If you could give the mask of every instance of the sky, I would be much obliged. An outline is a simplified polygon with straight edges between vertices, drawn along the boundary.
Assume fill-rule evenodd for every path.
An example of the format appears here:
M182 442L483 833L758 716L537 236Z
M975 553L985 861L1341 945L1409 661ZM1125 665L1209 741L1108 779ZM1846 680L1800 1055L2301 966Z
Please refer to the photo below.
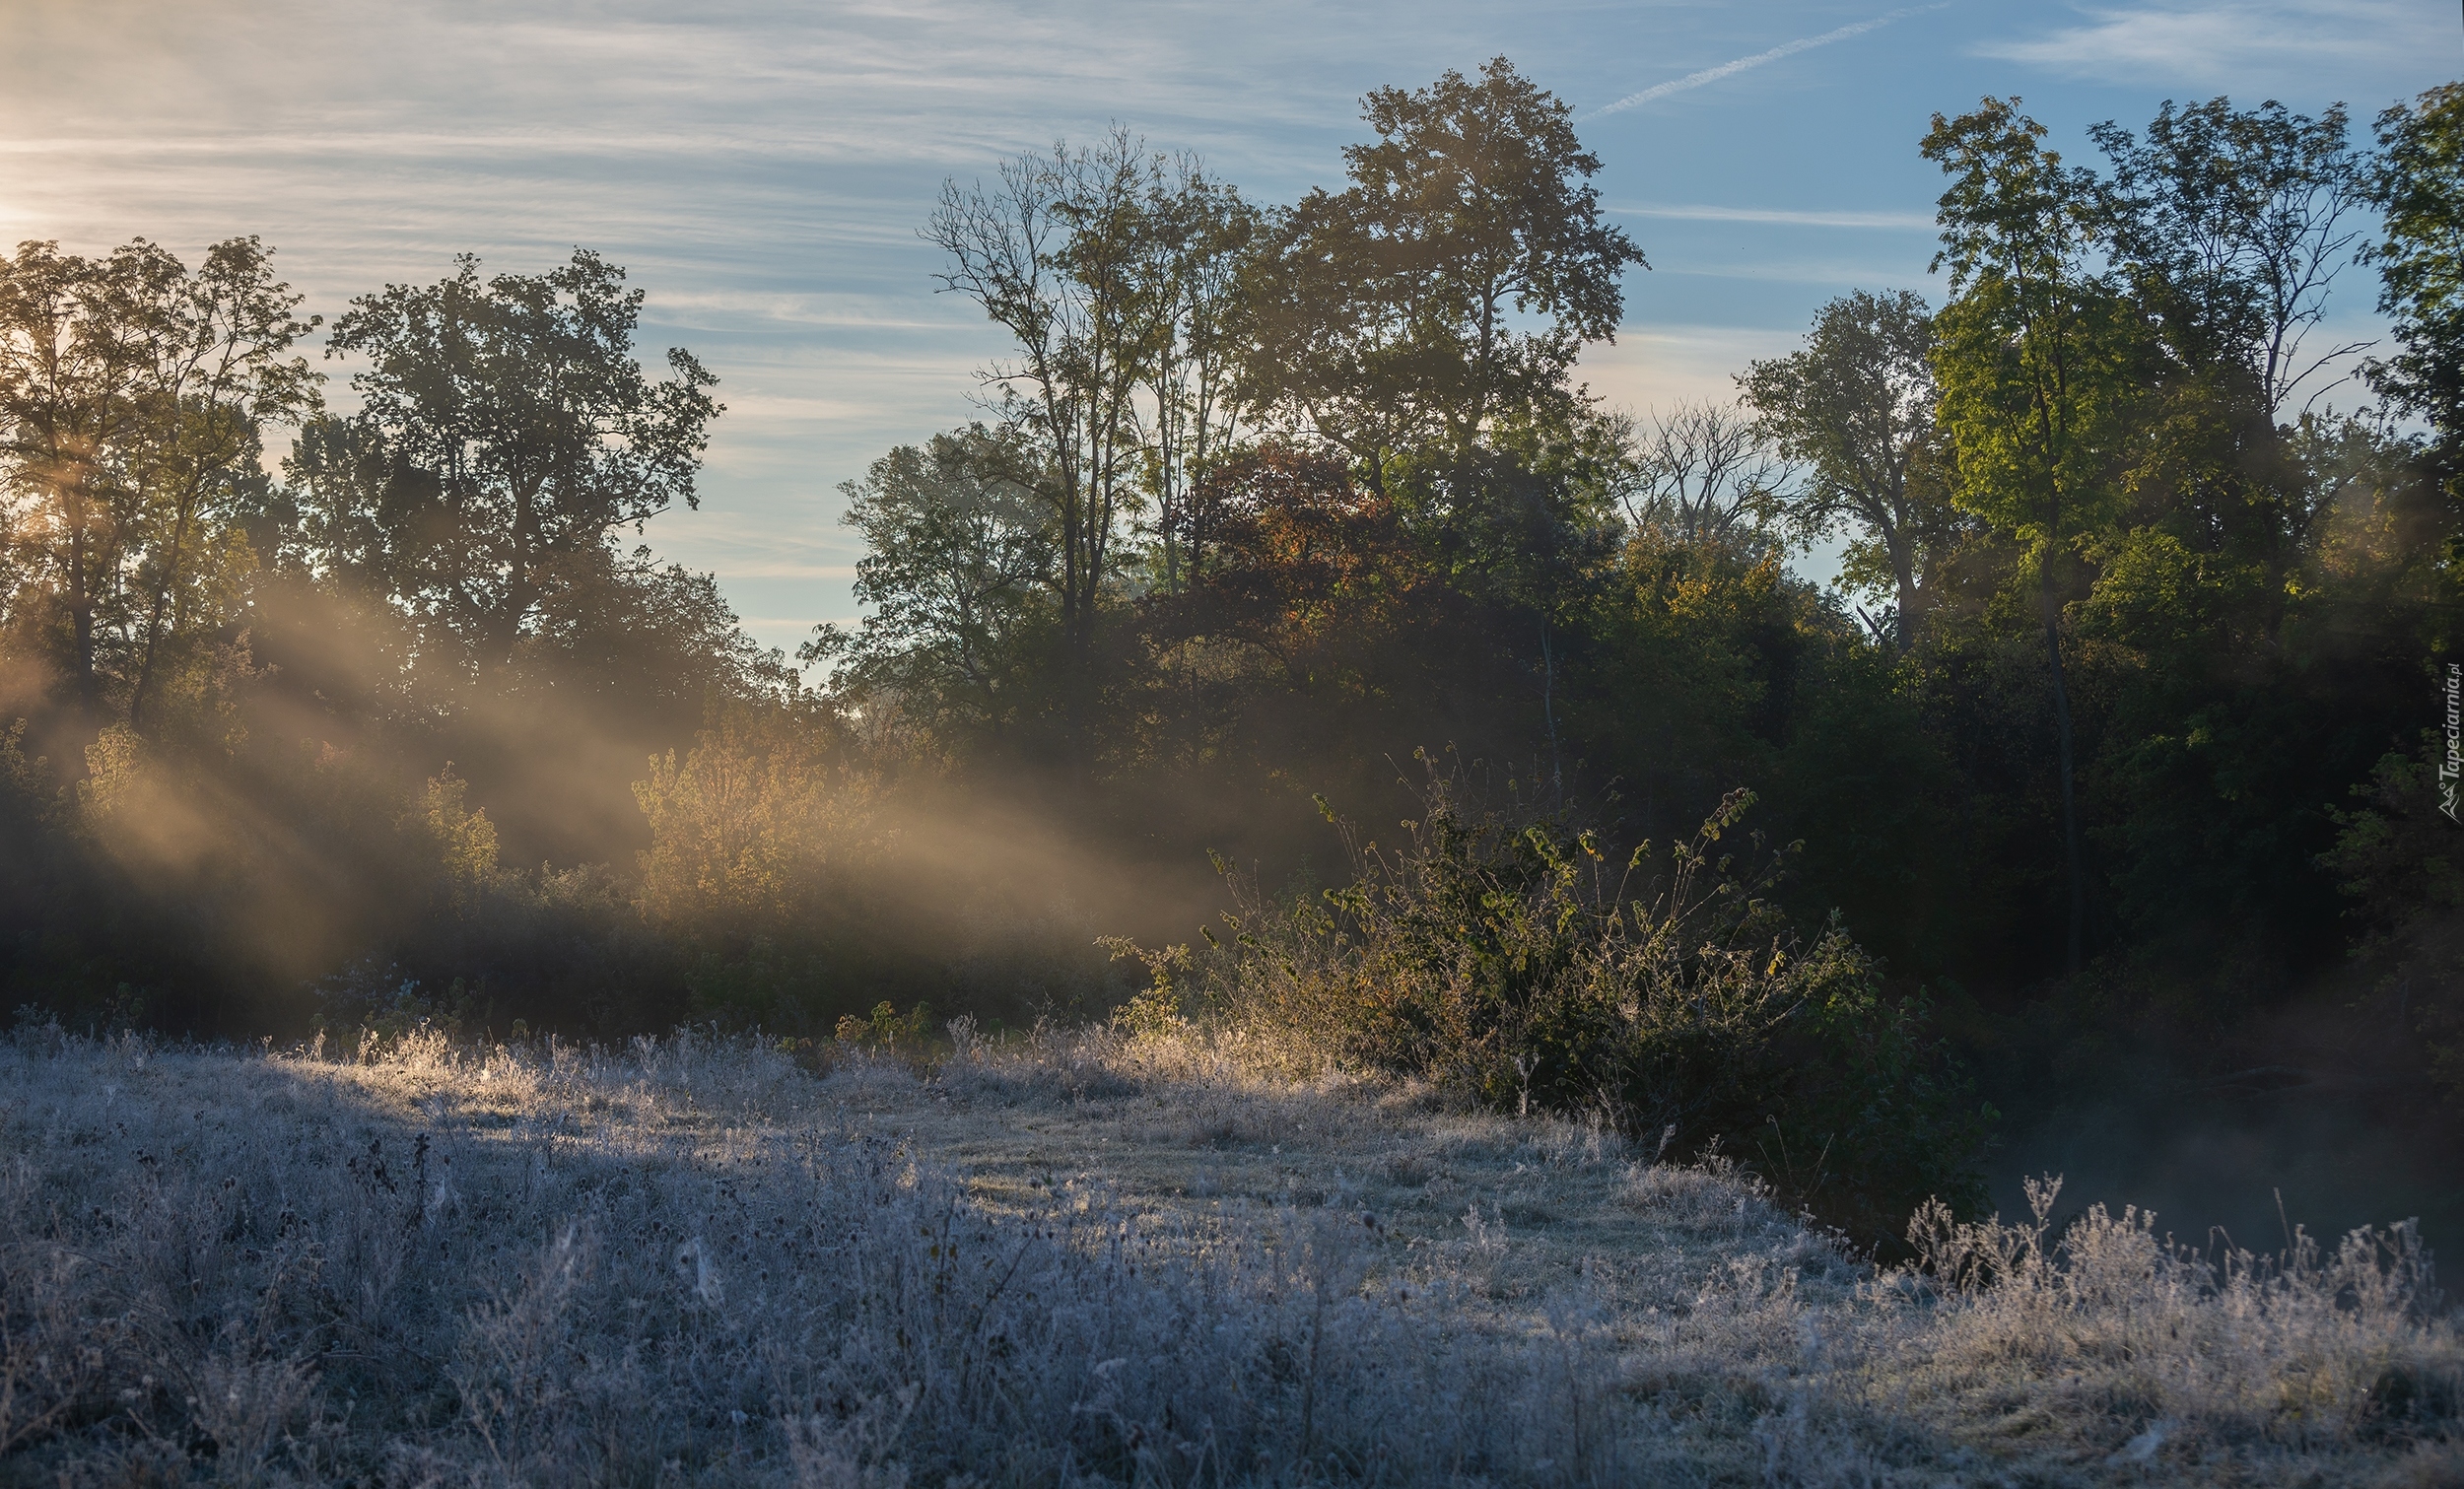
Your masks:
M2384 105L2464 74L2464 21L2454 0L2170 0L2070 5L1968 0L1891 8L1880 0L1660 3L1083 3L485 0L0 0L0 243L39 237L90 253L144 235L192 260L221 237L259 235L310 308L329 317L382 284L442 280L464 251L494 271L542 272L583 244L624 265L647 295L643 351L687 346L721 379L700 509L656 518L648 538L662 555L715 574L756 638L791 649L817 623L851 619L856 559L836 488L883 452L978 415L976 372L1004 348L971 305L934 292L935 252L917 237L945 178L973 181L1018 152L1127 124L1159 150L1193 150L1257 202L1341 185L1341 146L1363 139L1358 98L1380 85L1415 87L1501 54L1574 106L1606 202L1651 259L1629 275L1620 333L1586 356L1583 376L1608 401L1645 415L1689 397L1727 397L1746 361L1788 352L1822 303L1856 288L1941 291L1928 274L1939 172L1916 154L1932 114L2017 94L2072 159L2092 160L2085 129L2106 118L2141 127L2164 99L2276 100L2306 113L2343 100L2362 125ZM2367 269L2341 278L2321 342L2377 335ZM347 368L336 364L328 401L348 407Z

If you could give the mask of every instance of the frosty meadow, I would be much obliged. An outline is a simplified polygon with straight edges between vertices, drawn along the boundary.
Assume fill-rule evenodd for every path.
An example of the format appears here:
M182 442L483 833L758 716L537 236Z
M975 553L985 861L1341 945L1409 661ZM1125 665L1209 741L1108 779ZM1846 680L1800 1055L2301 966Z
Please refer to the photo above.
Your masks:
M1089 1031L988 1044L961 1022L935 1055L683 1036L625 1049L457 1047L427 1033L349 1049L203 1049L24 1026L0 1052L0 1252L6 1280L0 1476L24 1484L1481 1484L2451 1483L2463 1467L2464 1352L2406 1226L2266 1255L2174 1248L2144 1215L2092 1207L2063 1229L1918 1217L1920 1267L1872 1267L1787 1216L1732 1165L1652 1155L1598 1127L1463 1110L1415 1081L1262 1076L1236 1041Z

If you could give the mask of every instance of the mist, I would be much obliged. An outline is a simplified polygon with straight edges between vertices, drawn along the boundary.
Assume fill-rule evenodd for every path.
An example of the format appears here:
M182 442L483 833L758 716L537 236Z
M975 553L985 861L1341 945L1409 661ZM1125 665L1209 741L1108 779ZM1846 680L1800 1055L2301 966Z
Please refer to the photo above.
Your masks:
M1746 1173L1882 1256L1924 1203L2017 1213L2027 1178L2067 1173L2069 1201L2154 1207L2180 1236L2253 1244L2411 1216L2453 1229L2463 1020L2443 681L2455 608L2455 338L2416 290L2440 273L2455 98L2435 91L2364 127L2348 107L2166 103L2143 126L2056 120L2093 145L2057 161L2017 100L1990 99L1893 147L1940 175L1941 281L1836 293L1789 330L1691 340L1716 391L1638 410L1600 397L1582 370L1665 355L1625 314L1668 221L1906 228L1910 214L1610 205L1586 111L1501 55L1372 92L1317 185L1255 184L1130 126L974 161L901 229L913 271L990 351L853 470L811 463L807 508L762 534L815 589L791 636L740 611L722 576L666 558L725 488L726 433L778 392L677 344L651 294L704 292L585 246L536 260L457 258L310 302L269 244L234 236L184 259L150 237L85 253L36 238L0 264L0 992L62 1027L233 1039L622 1040L679 1030L923 1058L937 1040L1064 1028L1241 1045L1286 1079L1369 1071L1476 1106L1552 1114ZM2396 307L2361 412L2313 407L2279 354L2362 302ZM1863 42L1871 19L1611 96L1616 120ZM2042 174L2026 223L1997 170L2014 160ZM2045 255L2029 301L2003 272L2019 250ZM2337 278L2363 245L2375 284Z

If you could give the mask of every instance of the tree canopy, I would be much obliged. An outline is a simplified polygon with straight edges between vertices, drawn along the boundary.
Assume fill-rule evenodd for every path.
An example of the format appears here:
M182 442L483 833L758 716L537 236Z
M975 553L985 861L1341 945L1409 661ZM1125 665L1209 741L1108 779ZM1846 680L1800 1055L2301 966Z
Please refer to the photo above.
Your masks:
M481 277L476 257L462 256L456 274L433 286L395 286L360 299L336 321L328 352L366 360L351 380L361 411L309 433L291 466L321 548L333 562L421 617L483 668L505 665L550 594L600 559L612 534L683 504L696 507L695 474L719 406L706 391L716 380L687 351L669 350L670 378L653 383L632 354L644 292L623 289L624 271L581 249L569 263L546 274Z

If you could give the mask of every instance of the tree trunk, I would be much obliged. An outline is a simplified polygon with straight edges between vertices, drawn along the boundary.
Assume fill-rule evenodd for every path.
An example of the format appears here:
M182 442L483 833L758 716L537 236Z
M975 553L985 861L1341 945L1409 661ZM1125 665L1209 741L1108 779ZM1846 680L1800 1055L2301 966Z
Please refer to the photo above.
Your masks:
M1554 662L1548 620L1544 612L1540 620L1540 638L1543 666L1543 710L1551 760L1552 808L1559 811L1563 810L1563 779L1558 733L1553 707Z
M2043 563L2041 591L2044 631L2047 643L2057 726L2060 780L2069 899L2066 944L2066 975L2076 977L2082 970L2084 959L2085 896L2083 854L2076 808L2073 729L2060 645L2051 557L2049 553Z
M484 666L489 674L500 674L513 664L524 622L539 597L533 576L540 547L537 500L543 481L516 490L507 586L501 610L495 622Z
M73 624L76 695L81 705L90 709L97 703L100 692L95 668L94 597L88 586L88 534L82 493L70 508L74 513L69 544L68 606Z
M1910 548L1902 526L1894 524L1887 533L1887 547L1893 566L1896 584L1897 649L1904 655L1912 648L1917 614L1918 596Z
M175 585L193 504L183 500L174 528L171 553L151 599L143 650L129 705L128 723L132 731L141 729L142 711L149 694L169 596Z

